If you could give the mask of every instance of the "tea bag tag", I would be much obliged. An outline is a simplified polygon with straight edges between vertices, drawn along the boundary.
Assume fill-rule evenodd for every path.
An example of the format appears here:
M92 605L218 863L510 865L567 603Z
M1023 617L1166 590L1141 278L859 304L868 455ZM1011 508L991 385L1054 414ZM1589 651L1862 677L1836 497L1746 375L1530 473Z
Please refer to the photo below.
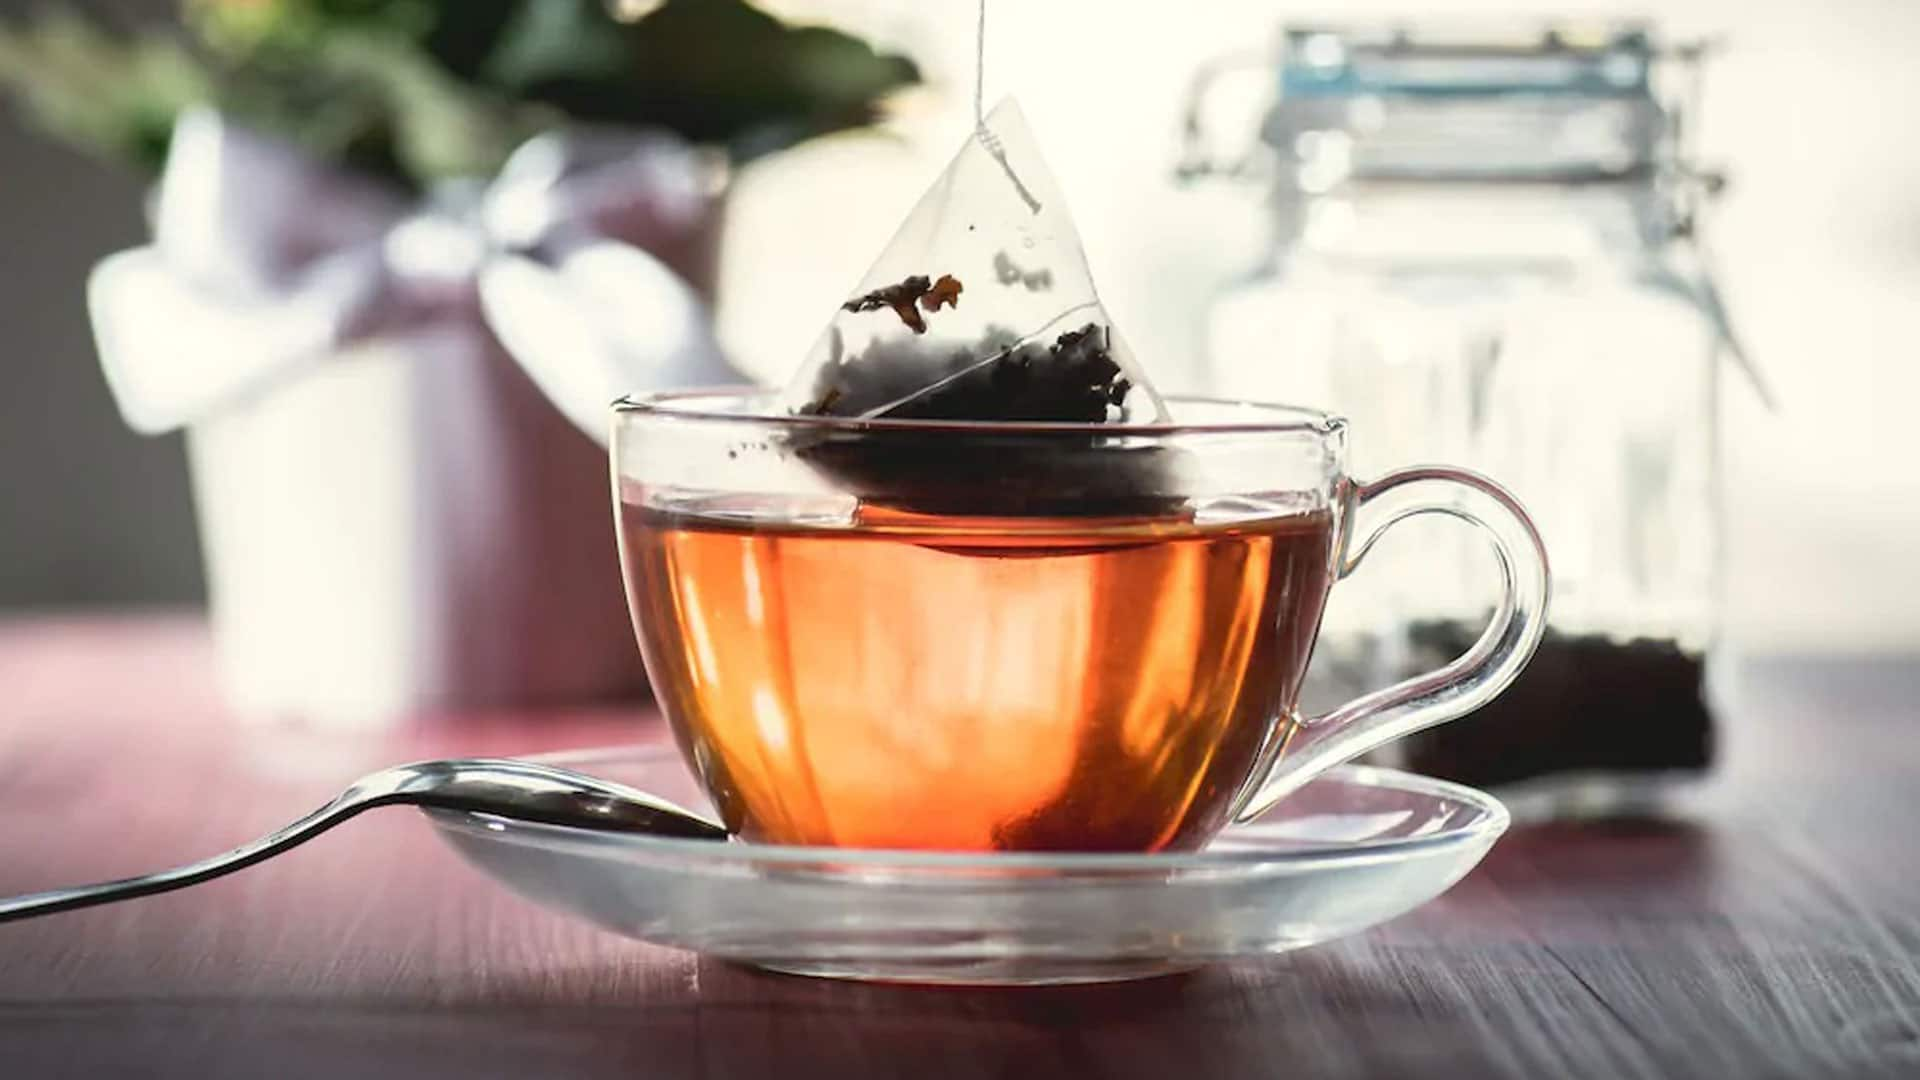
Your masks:
M989 113L918 203L814 345L781 401L789 412L811 415L937 419L1085 422L1149 422L1166 419L1164 404L1139 367L1097 294L1077 230L1019 106L1007 99Z

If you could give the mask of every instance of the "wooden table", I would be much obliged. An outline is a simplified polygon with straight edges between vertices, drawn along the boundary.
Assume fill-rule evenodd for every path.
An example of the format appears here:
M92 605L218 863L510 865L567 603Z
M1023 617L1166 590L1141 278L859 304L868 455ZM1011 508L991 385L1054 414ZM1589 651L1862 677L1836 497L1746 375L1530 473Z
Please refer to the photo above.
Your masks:
M1685 813L1661 824L1518 827L1478 871L1428 908L1346 943L1139 984L1073 989L962 991L853 985L775 976L615 938L535 908L495 888L441 847L416 813L384 810L240 876L168 896L0 927L0 1077L511 1077L1022 1076L1261 1077L1267 1076L1714 1077L1920 1075L1920 673L1890 660L1782 663L1744 672L1735 681L1725 769ZM353 739L239 725L224 714L211 687L205 630L196 620L147 618L0 622L0 894L123 875L206 855L282 823L366 770L410 756L519 753L658 737L644 711L443 719Z

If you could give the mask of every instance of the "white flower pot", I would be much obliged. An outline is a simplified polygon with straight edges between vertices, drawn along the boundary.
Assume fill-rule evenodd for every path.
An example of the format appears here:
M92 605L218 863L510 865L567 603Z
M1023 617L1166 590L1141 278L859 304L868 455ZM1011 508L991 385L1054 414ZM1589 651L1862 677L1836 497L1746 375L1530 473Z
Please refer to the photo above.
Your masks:
M476 320L450 322L354 348L188 428L188 446L222 678L235 705L247 715L304 720L321 726L364 727L410 713L585 702L640 694L646 683L622 596L604 453L556 411Z

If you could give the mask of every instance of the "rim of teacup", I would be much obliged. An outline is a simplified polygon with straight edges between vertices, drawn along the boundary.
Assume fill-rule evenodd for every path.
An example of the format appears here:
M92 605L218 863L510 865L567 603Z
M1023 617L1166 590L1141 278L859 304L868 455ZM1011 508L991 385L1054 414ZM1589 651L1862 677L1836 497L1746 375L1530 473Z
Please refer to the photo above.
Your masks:
M664 419L763 424L790 430L1043 435L1087 435L1164 437L1185 435L1310 433L1325 436L1345 430L1349 422L1342 416L1303 406L1200 395L1169 395L1165 401L1247 414L1199 422L1157 421L1149 423L915 419L800 415L778 412L729 410L718 406L723 402L773 404L778 392L751 385L686 389L622 396L610 405L616 418L655 417Z

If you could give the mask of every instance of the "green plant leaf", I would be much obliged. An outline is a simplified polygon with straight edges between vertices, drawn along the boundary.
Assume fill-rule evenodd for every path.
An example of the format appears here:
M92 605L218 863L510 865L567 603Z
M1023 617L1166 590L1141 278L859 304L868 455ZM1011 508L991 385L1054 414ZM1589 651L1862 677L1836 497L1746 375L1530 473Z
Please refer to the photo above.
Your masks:
M407 176L423 187L440 180L487 177L496 172L517 144L562 118L545 108L487 93L454 79L427 56L388 38L334 34L319 55L334 74L363 87L378 100L393 141L395 159Z
M526 0L223 0L186 0L188 20L205 39L228 55L249 55L259 51L310 52L319 49L326 38L338 34L385 37L405 41L437 60L446 70L462 80L473 81L481 65L500 45L501 37L520 14Z
M869 121L877 98L919 79L917 67L903 57L880 55L858 39L826 27L791 27L743 0L671 0L632 24L618 23L597 0L528 0L566 12L540 15L541 34L508 35L509 45L486 70L486 75L510 91L555 105L574 118L600 123L665 126L695 141L721 143L748 157L820 133ZM616 43L623 56L614 63L608 42Z
M560 81L619 81L628 71L628 49L623 39L628 27L615 21L600 0L547 0L522 4L496 51L488 59L480 74L485 80L507 92L523 93L530 88Z
M914 65L831 29L788 26L743 0L670 0L636 23L620 22L597 0L184 0L191 41L151 31L138 36L112 34L75 14L53 14L17 29L0 20L0 88L12 87L41 126L96 152L159 168L175 117L189 105L212 104L241 122L299 146L316 157L415 186L494 172L514 145L539 129L569 122L665 127L693 141L724 145L738 157L753 156L819 133L867 122L879 96L919 78Z
M31 122L90 153L156 172L163 162L175 117L184 109L207 102L213 97L213 83L203 64L180 41L163 36L129 39L103 31L71 13L51 12L21 27L0 23L0 87L14 90Z

